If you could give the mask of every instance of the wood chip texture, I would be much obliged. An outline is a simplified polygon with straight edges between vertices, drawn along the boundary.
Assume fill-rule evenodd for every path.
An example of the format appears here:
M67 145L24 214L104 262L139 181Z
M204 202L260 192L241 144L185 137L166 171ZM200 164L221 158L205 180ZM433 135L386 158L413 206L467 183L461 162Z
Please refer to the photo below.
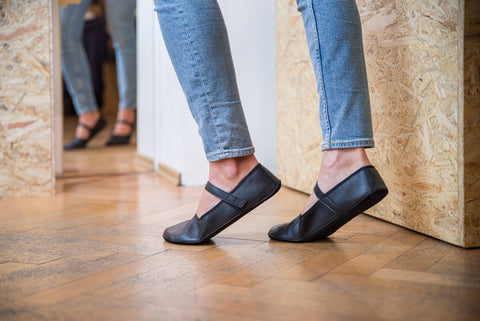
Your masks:
M53 192L54 182L52 142L53 120L52 104L51 57L52 53L50 44L51 22L50 2L46 0L6 0L0 2L0 139L0 198L19 197L38 195L48 195Z
M370 210L369 214L454 244L467 247L480 246L479 191L479 121L479 44L478 40L479 2L474 0L460 1L435 0L413 1L400 0L378 1L357 0L362 22L364 47L369 84L376 148L368 150L371 160L383 176L391 192L382 203ZM278 1L277 7L277 121L278 171L283 183L293 188L310 194L314 185L321 159L321 134L318 122L318 97L301 18L294 1Z

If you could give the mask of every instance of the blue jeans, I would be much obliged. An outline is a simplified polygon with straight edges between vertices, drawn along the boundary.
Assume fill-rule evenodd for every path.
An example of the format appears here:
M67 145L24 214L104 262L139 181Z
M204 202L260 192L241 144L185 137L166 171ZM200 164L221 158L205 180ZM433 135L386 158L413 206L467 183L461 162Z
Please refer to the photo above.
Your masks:
M89 112L94 112L98 110L92 85L89 65L82 42L82 36L84 24L84 15L92 0L83 0L79 5L71 5L61 8L62 70L65 82L73 101L75 109L78 115ZM119 92L119 109L136 109L136 38L134 24L135 0L106 0L106 7L107 23L110 29L114 44L117 68L117 76Z
M188 101L190 109L199 127L207 159L212 161L254 153L238 92L225 24L216 0L154 0L163 37L174 67ZM302 14L310 53L316 77L320 99L320 122L324 142L322 146L322 150L331 149L374 146L366 72L364 60L360 19L355 0L297 0L298 9Z

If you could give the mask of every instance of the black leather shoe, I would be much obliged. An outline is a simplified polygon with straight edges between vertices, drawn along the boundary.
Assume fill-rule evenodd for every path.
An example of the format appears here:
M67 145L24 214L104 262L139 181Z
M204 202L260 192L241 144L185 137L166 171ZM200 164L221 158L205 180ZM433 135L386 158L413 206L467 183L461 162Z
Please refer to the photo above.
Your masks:
M332 234L342 226L359 214L376 204L388 194L388 190L384 182L377 171L373 166L369 165L361 168L352 174L325 194L321 192L317 184L314 186L314 192L318 199L316 203L303 214L301 214L289 223L277 225L271 228L268 234L271 239L290 242L309 242L325 238Z
M246 214L274 195L281 188L281 181L260 164L259 164L229 193L225 192L209 183L206 184L205 189L212 194L221 199L220 203L199 218L196 214L191 220L183 222L168 228L164 231L163 236L166 241L179 244L199 244L208 240L232 224Z
M117 120L116 123L121 123L127 125L131 128L130 134L124 136L120 135L116 135L112 133L109 140L106 144L106 146L123 145L128 144L130 140L130 138L133 132L135 127L135 123L129 122L125 120Z
M69 143L64 146L65 151L66 150L70 150L74 149L85 148L87 143L98 133L106 126L106 122L104 118L101 116L93 128L90 127L82 123L78 123L78 126L81 126L85 128L89 131L89 137L86 139L81 139L76 137Z

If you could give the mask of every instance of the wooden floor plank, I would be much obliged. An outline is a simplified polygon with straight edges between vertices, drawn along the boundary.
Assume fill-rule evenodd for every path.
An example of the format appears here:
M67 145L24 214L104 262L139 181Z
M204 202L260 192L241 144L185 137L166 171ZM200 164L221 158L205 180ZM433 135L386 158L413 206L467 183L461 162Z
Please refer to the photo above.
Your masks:
M367 248L364 244L346 243L340 243L338 244L327 244L323 250L319 249L319 253L312 257L308 258L289 269L275 276L278 278L289 279L301 281L312 281L324 274L347 262L366 250Z
M187 251L179 251L171 256L172 252L165 251L160 253L146 257L142 257L124 264L105 269L99 272L88 275L82 278L65 283L55 287L51 287L43 291L37 292L31 295L24 296L21 300L23 302L38 305L49 305L56 304L61 301L68 300L76 296L81 296L87 293L95 293L97 290L106 288L110 285L146 272L172 263L172 260L179 260L184 257L190 255Z
M194 255L184 259L176 261L168 266L163 266L157 269L143 273L138 273L133 277L114 284L98 292L97 295L106 296L116 298L133 297L145 294L148 298L151 293L162 292L166 288L178 288L183 292L187 292L194 289L199 286L211 282L218 277L218 273L231 273L232 269L239 269L249 261L241 260L247 256L245 252L252 253L261 252L255 249L261 244L251 241L223 239L221 240L216 240L215 246L200 252L194 250ZM168 291L164 294L170 295ZM227 250L222 249L226 246Z
M328 284L329 288L339 292L338 300L343 296L345 301L350 298L358 302L372 313L384 319L405 320L475 320L478 316L480 311L479 300L479 292L473 288L452 287L439 284L411 282L404 280L391 280L370 277L366 278L358 275L328 274L323 278L319 279L313 283Z
M0 299L16 300L26 296L82 278L86 276L115 266L129 261L138 259L138 256L118 254L95 260L87 260L66 258L35 266L26 269L14 271L0 276Z
M96 259L112 255L119 252L114 248L107 244L93 241L83 238L78 238L67 236L63 238L63 233L53 233L42 230L34 230L28 233L17 234L13 236L6 234L0 234L0 241L3 246L0 250L0 255L9 261L36 264L40 264L65 258L72 257L84 259ZM22 251L17 250L21 247Z
M277 274L287 270L318 253L318 247L309 245L302 245L288 244L276 242L270 243L255 248L263 251L259 252L260 257L256 260L252 260L252 264L249 264L239 269L224 276L217 274L215 282L237 286L251 287L256 285L264 280ZM250 261L252 253L248 251L248 256L241 261Z
M439 262L444 263L456 264L460 266L465 266L478 267L480 271L480 249L464 249L450 246L451 251L444 257Z
M429 238L425 238L424 240L386 265L385 268L396 269L410 270L425 271L442 259L445 256L453 249L451 245Z
M473 288L480 292L480 276L471 276L442 274L436 273L431 273L420 271L401 270L395 269L383 268L370 275L371 278L378 278L382 279L400 281L420 283L434 284L452 287Z
M423 240L423 236L408 231L402 230L389 237L362 253L331 271L331 273L354 274L367 276L381 268L395 259Z
M5 262L1 264L0 265L0 277L5 274L24 269L34 266L36 265L32 264L24 263L14 262Z
M438 262L431 267L426 271L433 273L452 275L474 276L478 276L480 268L479 266L465 265L456 263L452 263Z

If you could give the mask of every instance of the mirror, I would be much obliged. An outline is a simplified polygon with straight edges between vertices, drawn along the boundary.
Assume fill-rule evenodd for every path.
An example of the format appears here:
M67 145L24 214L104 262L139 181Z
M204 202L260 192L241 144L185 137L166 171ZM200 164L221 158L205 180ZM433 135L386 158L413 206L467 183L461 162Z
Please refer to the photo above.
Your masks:
M108 1L102 0L83 0L78 4L71 4L61 8L62 55L64 83L63 88L63 145L71 143L76 134L77 124L79 120L76 110L97 109L106 121L105 127L87 141L86 148L76 148L63 151L63 170L62 177L77 177L99 175L110 175L153 171L153 165L139 158L136 153L136 130L125 123L118 124L116 130L121 129L123 138L131 133L128 143L112 146L106 146L114 130L117 118L121 118L131 124L135 123L134 108L128 111L130 117L117 116L120 101L119 94L119 76L122 95L122 104L136 105L136 84L129 83L135 76L135 49L127 44L135 43L135 0ZM82 22L84 26L81 44L73 40ZM91 82L88 91L81 82L89 73ZM83 60L79 48L83 48L89 64L81 64ZM114 43L112 34L116 34L117 44ZM93 129L98 121L88 125ZM120 73L117 78L117 69ZM85 94L86 90L91 95ZM84 139L89 136L79 137ZM94 98L91 93L93 89Z

